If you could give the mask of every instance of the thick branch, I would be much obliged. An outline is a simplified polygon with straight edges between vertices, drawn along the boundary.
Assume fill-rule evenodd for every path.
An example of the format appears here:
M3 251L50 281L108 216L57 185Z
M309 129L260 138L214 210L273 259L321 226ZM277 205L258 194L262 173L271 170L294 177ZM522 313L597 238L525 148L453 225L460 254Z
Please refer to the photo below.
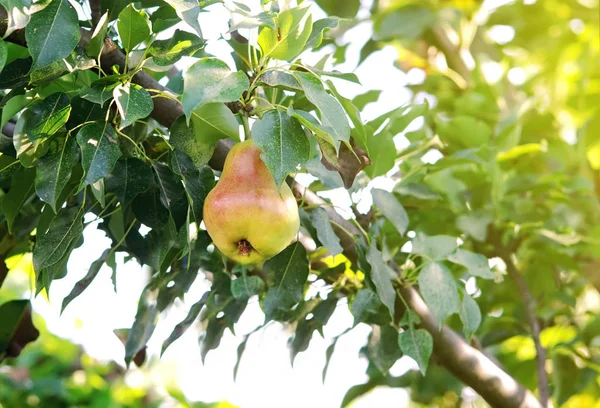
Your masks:
M546 350L542 345L540 339L540 333L541 331L539 322L536 316L536 306L535 301L523 277L510 257L506 255L503 259L506 265L508 275L515 283L523 301L528 322L531 329L536 351L536 366L538 378L538 386L540 402L543 407L547 407L549 398L548 377L545 369L546 355Z

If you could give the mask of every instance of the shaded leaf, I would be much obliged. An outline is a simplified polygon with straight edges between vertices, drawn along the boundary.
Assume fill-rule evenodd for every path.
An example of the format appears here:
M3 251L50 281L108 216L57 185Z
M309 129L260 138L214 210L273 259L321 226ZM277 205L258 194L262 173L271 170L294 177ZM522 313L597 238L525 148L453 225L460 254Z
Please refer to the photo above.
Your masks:
M204 151L206 156L210 150L211 156L214 149L214 146L218 140L225 138L230 138L236 141L239 141L239 125L233 113L222 103L207 103L193 110L191 114L191 120L196 141L194 142L196 151Z
M425 301L435 316L439 327L441 327L447 317L460 311L460 299L458 293L458 288L455 280L450 272L444 264L436 262L428 262L420 272L418 279L420 290Z
M248 299L254 295L258 295L265 289L265 284L263 280L258 276L248 276L242 275L236 279L231 281L231 290L232 296L236 299Z
M137 195L146 191L154 181L152 168L141 160L134 158L125 158L117 161L111 174L105 179L107 191L115 195L123 207L126 207Z
M206 292L200 299L199 301L192 305L185 319L178 323L173 330L167 339L163 343L161 349L161 356L171 344L184 334L197 318L205 304L211 292Z
M421 255L426 258L432 260L443 260L456 251L457 245L457 241L455 237L444 235L428 236L419 232L412 242L412 253Z
M417 363L422 374L425 375L427 371L429 360L433 350L433 339L430 333L423 329L415 329L411 327L403 332L398 334L398 344L402 353L412 358Z
M290 73L285 71L272 69L274 70L268 70L261 75L258 80L258 83L266 85L270 87L278 87L286 90L295 91L299 91L303 89L297 79Z
M165 40L158 40L153 42L148 49L148 55L152 56L155 63L160 66L167 66L175 63L180 60L182 56L194 56L194 54L205 46L205 41L202 40L195 35L181 30L175 30L172 36Z
M171 127L169 141L173 147L189 156L195 166L199 168L208 163L214 151L214 144L211 137L206 143L201 138L207 133L201 130L197 136L195 132L195 127L194 122L188 127L184 116L179 116ZM233 116L235 124L235 131L239 132L237 122ZM198 109L203 109L211 105L206 105ZM223 107L228 110L224 105L220 104Z
M71 243L82 236L83 230L82 218L84 214L84 210L81 206L80 208L69 208L61 210L57 216L52 220L46 233L37 239L33 252L33 263L36 273L40 272L45 268L49 267L59 262L71 247Z
M460 307L459 314L461 320L463 324L463 331L468 340L473 335L480 326L482 319L481 312L477 303L471 296L465 293Z
M378 313L383 304L376 293L370 289L364 288L358 291L351 304L351 312L354 317L354 321L353 326L354 326L362 322L371 322L372 320Z
M147 286L141 294L135 319L126 341L125 348L125 360L127 367L136 354L145 347L153 332L156 325L158 314L158 310L156 306L156 293Z
M202 32L199 24L198 17L201 10L198 0L165 0L165 2L171 6L176 12L177 16L195 30L199 37L202 38Z
M8 36L16 30L25 28L30 19L30 14L28 9L31 7L31 0L0 0L0 4L7 10L7 25L4 33L4 37Z
M13 181L9 190L3 198L1 205L2 212L7 221L9 233L12 233L12 229L15 219L21 208L25 203L34 193L34 189L35 169L20 168L13 176Z
M79 190L83 189L87 185L92 184L111 173L115 164L121 155L118 139L112 127L107 123L94 123L83 126L79 131L77 135L77 141L81 149L82 164L85 174L81 184Z
M155 171L157 178L157 183L159 187L160 195L162 204L167 208L168 208L175 222L175 226L177 230L184 224L187 216L187 210L188 204L185 190L179 178L176 174L174 174L166 164L158 162L153 162L152 165Z
M469 274L485 279L495 279L495 274L491 270L489 266L488 259L483 255L459 248L452 254L447 257L448 261L461 265L467 268Z
M140 222L149 227L155 229L161 229L169 222L169 212L167 208L165 208L161 202L160 192L156 189L153 189L145 193L140 194L133 200L132 209L136 217Z
M227 326L227 318L214 318L209 321L206 331L201 339L201 357L204 364L206 356L210 350L216 349L219 345L222 337Z
M355 146L351 146L349 147L347 143L342 143L336 157L333 151L329 152L325 147L330 145L326 144L321 144L322 152L323 153L321 161L326 168L337 171L340 175L344 183L345 189L349 189L352 187L355 178L361 170L371 164L371 161L366 152Z
M378 295L382 302L387 308L392 319L394 315L396 294L391 281L396 278L394 271L384 262L381 252L377 248L375 239L372 239L370 247L366 257L367 261L371 267L371 279L375 286Z
M309 272L308 263L306 252L301 243L297 242L292 244L279 254L265 262L263 269L267 274L272 283L266 295L262 305L268 321L281 312L286 312L302 299L303 288Z
M367 345L367 353L369 360L382 374L386 374L389 370L402 355L399 347L398 332L395 328L388 324L380 326L374 325L371 333L370 333Z
M42 100L33 102L25 112L21 116L18 120L24 122L22 130L32 142L34 142L44 137L50 136L54 134L67 122L71 109L69 97L63 93L55 93Z
M92 282L95 278L104 264L108 256L111 252L111 249L106 249L100 257L95 261L91 264L86 275L80 280L76 283L71 291L63 300L61 308L61 315L72 300L73 300L79 296Z
M488 225L493 221L493 217L489 213L481 211L461 215L457 217L456 224L462 231L468 234L476 240L482 242L486 240Z
M9 301L0 305L0 316L2 316L0 323L0 354L5 353L9 357L17 357L28 343L35 341L40 334L33 324L31 317L31 304L29 300L23 299Z
M378 189L374 189L370 192L373 198L373 203L394 226L401 235L404 235L409 225L409 218L404 208L393 194L384 190Z
M316 230L318 239L321 243L329 252L333 256L343 253L343 248L341 247L339 238L335 233L330 222L330 219L325 209L318 207L311 210L311 220L312 224Z
M59 199L62 191L68 183L71 176L72 169L78 161L79 157L79 152L75 140L71 137L67 137L55 151L50 152L38 160L38 166L35 181L35 186L36 192L40 199L50 205L55 213L58 213L59 205L62 205Z

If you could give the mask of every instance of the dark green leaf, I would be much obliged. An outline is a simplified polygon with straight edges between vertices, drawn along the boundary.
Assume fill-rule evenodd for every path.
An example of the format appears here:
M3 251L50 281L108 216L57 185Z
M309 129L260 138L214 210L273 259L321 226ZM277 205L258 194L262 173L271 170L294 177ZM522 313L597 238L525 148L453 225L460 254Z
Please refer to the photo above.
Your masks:
M176 12L172 7L166 5L160 7L155 11L154 11L150 17L152 24L152 30L154 33L158 33L167 29L175 25L180 22L180 20Z
M31 304L29 300L23 299L7 301L6 303L0 305L0 316L2 316L0 323L0 354L5 354L10 357L17 357L25 346L38 338L39 333L33 324L31 317Z
M242 275L236 279L231 281L231 293L235 299L248 299L255 295L259 295L264 289L265 285L263 280L258 276L248 276Z
M193 110L206 103L228 102L235 101L248 89L249 85L248 77L242 71L235 72L231 72L227 64L215 58L202 58L187 69L184 75L184 92L182 98L183 107L187 118L191 119Z
M0 72L0 89L13 89L26 84L29 82L29 74L32 64L32 58L23 58L21 59L16 59L5 66L4 70Z
M131 3L119 13L117 24L118 30L124 48L128 53L137 45L148 39L151 33L150 21L147 13L143 10L138 11Z
M369 338L367 346L367 354L370 362L373 363L382 374L386 374L389 370L402 355L402 353L399 348L398 333L397 329L388 324L380 326L376 325L374 326Z
M157 183L159 187L161 201L164 206L169 209L175 223L177 230L184 224L187 216L187 212L188 204L185 190L178 176L171 171L167 165L159 162L154 162L152 165L155 171L157 178Z
M79 208L70 208L61 210L57 216L52 220L46 233L37 239L33 252L33 263L36 273L40 272L45 268L52 266L60 261L70 248L73 241L81 237L83 230L82 218L84 213L83 206Z
M332 256L334 256L342 253L343 249L340 244L340 240L335 233L331 225L329 217L325 209L318 207L311 211L311 221L317 232L317 236L319 240Z
M50 0L43 9L34 13L31 17L30 21L27 25L25 35L29 51L33 59L32 71L44 67L68 57L80 40L79 22L76 10L67 0Z
M264 269L272 283L263 302L263 307L268 321L281 312L286 312L302 299L303 288L309 272L307 256L304 247L298 242L292 244L279 254L265 262Z
M116 162L121 155L118 139L112 127L107 123L94 123L83 126L79 131L77 135L77 141L81 149L82 163L85 175L79 188L79 190L83 189L86 185L92 184L109 174L113 169Z
M125 0L100 0L101 12L108 12L108 20L109 22L113 21L118 18L119 13L127 6L131 3Z
M6 64L8 53L7 47L4 41L0 40L0 71L1 73Z
M351 304L351 312L354 317L354 321L353 325L363 322L367 322L371 321L372 317L376 315L381 308L382 304L377 294L369 288L363 288L358 291Z
M471 275L485 279L494 279L495 275L491 270L489 266L488 259L483 255L459 248L455 253L451 254L447 257L448 261L465 266Z
M59 200L61 193L68 183L70 178L72 169L78 161L79 157L79 153L76 142L73 137L67 137L55 150L50 152L38 160L38 166L36 174L35 185L36 192L41 200L49 204L56 214L61 204Z
M206 292L200 299L199 301L192 305L187 315L184 320L177 324L167 339L163 343L161 350L161 356L171 344L179 338L191 325L196 319L200 313L205 304L210 292Z
M195 35L181 30L176 30L174 34L167 40L158 40L153 42L148 49L148 55L152 56L155 63L160 66L167 66L179 61L182 56L194 56L194 54L205 46L205 41L202 40Z
M458 288L455 280L451 273L444 264L436 262L428 262L420 272L418 279L419 287L425 301L435 316L439 327L441 327L447 317L460 311L460 299L458 293Z
M137 219L145 225L151 228L160 229L164 227L169 221L169 210L163 206L161 202L160 193L157 189L153 189L148 192L140 194L134 199L132 207L134 213Z
M292 60L301 53L308 39L312 29L312 17L307 6L303 8L291 8L280 13L276 19L276 28L267 26L263 27L260 31L258 38L258 43L262 51L264 57L274 58L280 60Z
M104 45L104 40L106 36L108 28L109 18L109 13L107 10L101 17L93 33L89 43L86 48L87 55L91 57L97 58L99 56L102 49Z
M154 181L152 168L141 160L133 158L122 159L117 161L112 172L105 180L107 191L115 195L123 207L126 207L137 195L146 191Z
M84 99L102 106L113 97L113 92L118 83L111 83L102 82L98 83L93 83L91 87L85 88L81 91L80 96Z
M125 361L128 366L136 354L145 347L153 332L156 325L158 314L158 310L156 306L155 295L154 291L146 286L140 297L137 311L133 325L129 333L125 346Z
M402 352L413 359L417 363L422 374L425 375L427 371L429 360L433 350L433 339L430 333L423 329L415 329L411 327L403 332L398 334L398 344Z
M3 197L1 206L2 212L8 223L8 229L11 234L15 219L21 208L34 192L35 169L30 169L22 168L13 175L13 181L7 194Z
M32 103L19 119L23 124L22 131L26 133L28 138L33 142L45 137L55 134L68 120L71 109L69 97L63 93L54 93L43 100Z
M201 357L204 364L206 356L210 350L216 349L219 345L222 337L227 326L227 319L223 317L224 318L214 318L209 321L206 331L204 335L201 339Z
M184 153L176 149L170 155L171 163L171 167L176 174L183 177L184 186L191 209L193 220L199 225L202 220L203 208L204 202L207 195L214 186L215 182L214 174L211 168L207 166L202 166L199 170L194 164L190 158Z
M111 249L106 249L100 257L100 258L95 261L91 264L89 269L86 275L82 279L77 282L71 291L63 300L61 308L61 314L72 300L79 296L92 282L95 278L104 264L106 260L108 255L111 253Z
M260 156L271 172L277 186L281 186L288 174L299 170L302 165L309 159L310 149L310 145L305 133L300 124L295 118L291 117L277 109L266 113L261 120L256 121L252 128L252 135L255 143L263 152Z
M154 107L151 95L143 88L137 84L133 84L128 82L128 83L119 85L113 89L113 95L122 120L119 129L126 127L134 123L136 120L146 118L152 111Z
M372 239L370 247L366 257L367 261L371 267L371 279L375 286L378 295L382 302L388 309L391 317L393 318L395 309L395 302L396 294L391 281L397 278L394 272L383 260L382 254L377 248L375 239Z
M404 208L393 194L384 190L378 189L373 189L371 192L373 199L373 203L394 226L401 235L404 235L409 225L409 218Z

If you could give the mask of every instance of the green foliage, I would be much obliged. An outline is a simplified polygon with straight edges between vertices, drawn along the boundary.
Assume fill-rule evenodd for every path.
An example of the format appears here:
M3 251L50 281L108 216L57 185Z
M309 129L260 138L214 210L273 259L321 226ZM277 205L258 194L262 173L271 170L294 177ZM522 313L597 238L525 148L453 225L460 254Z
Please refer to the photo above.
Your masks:
M458 332L455 338L478 346L515 379L541 397L547 387L555 406L586 406L583 402L600 398L597 301L600 288L597 272L600 237L598 107L598 6L588 1L511 2L492 10L474 1L375 2L368 11L357 1L316 0L327 16L313 22L313 5L263 1L261 10L253 10L240 3L227 3L231 13L230 31L224 34L236 68L206 52L198 15L216 1L173 0L136 2L100 1L90 22L80 18L69 1L0 0L7 13L0 43L0 107L4 135L0 140L0 285L6 275L4 261L17 254L32 256L36 291L48 292L54 279L64 278L71 251L80 245L92 218L111 243L63 301L63 309L86 289L106 262L117 276L116 252L149 267L149 283L141 296L134 325L127 333L125 359L128 364L144 353L160 314L188 291L199 272L211 278L213 284L163 343L163 352L197 321L202 319L201 356L218 347L226 330L232 331L251 298L257 298L267 320L292 325L291 360L308 347L315 331L321 332L338 305L347 304L356 324L373 326L363 354L369 360L368 381L349 390L343 405L380 385L410 388L413 401L438 406L457 405L462 385L429 358L445 351L433 344L439 331L429 328L421 310L400 294L409 289L421 295L436 327ZM299 239L262 265L244 269L225 260L202 227L204 199L214 186L228 145L253 137L277 185L290 181L302 209ZM363 89L352 99L347 96L362 83L354 73L335 70L347 50L341 36L366 21L372 22L373 32L359 54L359 65L380 48L397 51L396 68L409 73L410 102L366 121L388 90ZM0 304L0 356L30 340L14 339L28 301ZM39 393L39 398L59 398L59 405L86 405L71 385L61 380L56 395ZM387 372L403 354L416 361L423 376L414 371L397 378ZM547 348L548 388L535 370L537 354L532 335ZM0 400L20 401L39 392L1 376L15 391ZM312 192L348 197L352 204L343 215L335 205ZM302 172L316 177L306 192L291 179ZM514 29L513 39L493 40L499 25ZM313 65L306 56L317 49L334 53ZM326 297L307 290L315 278L327 288ZM109 387L85 393L110 400ZM178 72L183 57L196 59L184 72ZM338 338L327 348L325 374ZM365 196L370 192L374 205L364 210ZM182 22L189 27L158 35ZM239 345L237 369L248 338ZM26 346L42 357L39 345Z

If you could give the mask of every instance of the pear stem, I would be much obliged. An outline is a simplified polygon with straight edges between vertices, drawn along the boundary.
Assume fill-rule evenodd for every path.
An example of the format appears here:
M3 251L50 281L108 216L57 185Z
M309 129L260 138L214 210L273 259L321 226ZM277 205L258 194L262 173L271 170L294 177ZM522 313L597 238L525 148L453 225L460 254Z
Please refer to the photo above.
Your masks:
M241 117L244 130L245 138L244 140L248 140L251 139L251 134L248 122L248 118L246 114L246 112L242 112L242 113Z

